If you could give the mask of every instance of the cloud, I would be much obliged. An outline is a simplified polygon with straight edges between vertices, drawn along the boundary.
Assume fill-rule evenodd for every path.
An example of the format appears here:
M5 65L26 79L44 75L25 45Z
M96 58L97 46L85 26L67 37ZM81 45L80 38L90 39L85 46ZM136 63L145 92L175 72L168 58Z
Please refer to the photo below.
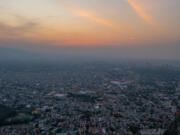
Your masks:
M0 38L3 39L4 37L4 39L8 38L6 39L15 38L21 38L25 36L27 34L33 33L36 28L37 28L39 24L38 23L23 17L21 17L14 15L13 17L14 19L12 20L14 20L12 24L8 23L10 22L5 22L4 20L0 20Z
M102 17L100 17L96 14L86 10L83 10L75 5L74 3L67 1L69 2L62 0L58 0L59 3L60 1L61 6L69 11L75 15L79 17L83 17L82 18L95 23L103 25L116 31L119 31L120 30L119 26L114 23L110 20L106 19Z
M30 22L16 26L13 26L0 22L0 35L10 35L8 36L13 35L17 35L15 36L19 35L24 34L24 33L32 31L33 28L36 27L37 24L35 23Z
M118 30L119 29L117 25L114 24L108 20L104 19L100 17L98 17L95 15L87 11L85 11L78 9L72 9L73 14L74 14L88 20L89 21L95 22L96 23L101 24L114 30Z
M154 22L151 15L150 15L143 10L143 8L136 3L135 0L127 0L131 7L135 10L139 17L143 19L143 20L149 24L154 24Z

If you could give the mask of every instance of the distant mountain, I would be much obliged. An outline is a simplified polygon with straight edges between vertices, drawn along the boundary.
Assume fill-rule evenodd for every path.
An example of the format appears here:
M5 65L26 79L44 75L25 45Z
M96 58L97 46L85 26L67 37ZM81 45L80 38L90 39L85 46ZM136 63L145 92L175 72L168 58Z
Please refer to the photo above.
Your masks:
M10 48L0 47L0 60L23 60L30 59L34 59L38 57L38 55L30 52L27 52L23 50L12 48Z

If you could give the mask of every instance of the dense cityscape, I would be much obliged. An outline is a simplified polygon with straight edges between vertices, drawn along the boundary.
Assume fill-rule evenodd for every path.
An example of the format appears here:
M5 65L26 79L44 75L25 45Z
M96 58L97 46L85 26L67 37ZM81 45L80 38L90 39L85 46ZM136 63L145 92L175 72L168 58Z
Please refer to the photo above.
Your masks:
M180 135L180 0L0 0L0 107L0 135Z
M180 105L180 69L174 66L166 65L155 65L148 63L141 64L129 63L107 63L101 62L69 64L41 63L7 63L5 62L0 64L0 134L3 135L84 135L163 135L178 114Z

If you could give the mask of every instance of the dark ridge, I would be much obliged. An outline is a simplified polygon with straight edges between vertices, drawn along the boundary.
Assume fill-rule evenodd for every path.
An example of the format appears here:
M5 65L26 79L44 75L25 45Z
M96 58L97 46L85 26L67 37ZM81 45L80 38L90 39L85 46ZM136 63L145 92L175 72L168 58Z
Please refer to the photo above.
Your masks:
M171 123L168 129L167 129L163 135L180 135L180 114L177 114L176 118L175 119L173 123L172 121L172 125Z
M0 104L0 126L2 126L2 125L6 119L10 117L15 116L16 112L12 109L3 105Z

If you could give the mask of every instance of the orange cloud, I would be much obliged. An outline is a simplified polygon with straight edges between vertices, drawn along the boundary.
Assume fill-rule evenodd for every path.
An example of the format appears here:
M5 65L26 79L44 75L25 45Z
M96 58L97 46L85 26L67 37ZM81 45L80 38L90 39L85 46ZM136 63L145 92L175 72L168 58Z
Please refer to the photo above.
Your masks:
M102 18L98 16L97 15L85 10L82 10L72 3L71 2L67 2L63 0L57 0L62 3L60 4L64 6L63 7L75 15L83 18L89 21L99 24L101 24L116 31L119 31L120 30L119 26L109 20Z
M114 24L109 21L102 18L98 17L95 15L93 15L93 14L86 11L80 10L72 10L72 12L78 16L82 17L88 20L96 23L101 24L110 28L114 30L119 30L118 26Z
M128 2L131 6L136 12L138 15L139 16L145 21L149 24L154 24L154 22L151 16L144 11L143 8L138 5L135 1L136 0L127 0Z

